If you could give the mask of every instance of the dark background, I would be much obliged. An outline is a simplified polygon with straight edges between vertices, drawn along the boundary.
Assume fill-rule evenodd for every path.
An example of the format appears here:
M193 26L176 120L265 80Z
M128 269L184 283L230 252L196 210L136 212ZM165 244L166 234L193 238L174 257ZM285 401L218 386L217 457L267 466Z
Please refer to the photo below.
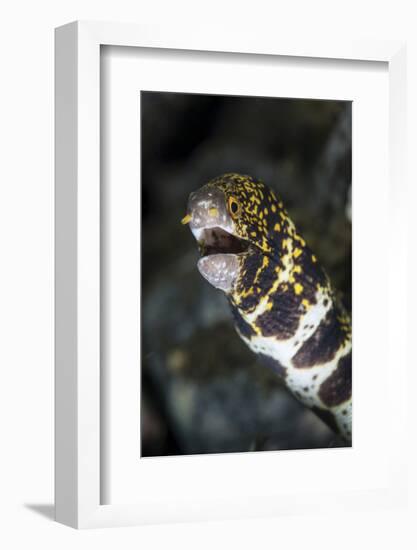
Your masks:
M214 177L226 172L241 172L261 179L281 196L299 230L327 270L347 308L351 309L351 226L346 212L351 178L351 102L336 101L218 96L148 92L141 92L142 170L142 369L141 423L142 456L327 447L342 444L316 416L301 405L283 388L273 373L261 365L235 332L226 298L203 279L196 268L198 252L189 228L181 226L180 221L185 214L188 195Z

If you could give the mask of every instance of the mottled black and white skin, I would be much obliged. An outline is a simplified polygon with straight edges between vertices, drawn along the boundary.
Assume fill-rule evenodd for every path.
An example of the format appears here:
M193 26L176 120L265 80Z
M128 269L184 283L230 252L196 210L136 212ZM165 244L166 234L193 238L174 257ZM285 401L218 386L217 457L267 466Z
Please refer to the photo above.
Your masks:
M352 347L350 318L334 292L329 279L318 260L297 231L282 202L264 183L246 175L226 174L211 181L190 195L184 224L188 224L199 245L201 256L198 262L198 270L208 282L225 293L231 305L237 331L244 342L267 362L297 399L310 408L336 432L350 443L352 435L352 372L351 367Z

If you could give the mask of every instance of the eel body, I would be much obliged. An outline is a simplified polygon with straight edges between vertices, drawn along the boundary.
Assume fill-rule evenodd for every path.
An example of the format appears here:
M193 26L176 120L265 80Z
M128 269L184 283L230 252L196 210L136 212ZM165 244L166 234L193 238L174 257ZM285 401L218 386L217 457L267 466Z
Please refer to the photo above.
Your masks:
M352 356L351 321L332 288L330 281L318 260L297 231L280 198L262 182L240 174L226 174L211 181L190 195L184 224L188 224L199 245L201 257L198 263L199 271L208 282L225 293L231 305L237 331L244 342L267 362L297 399L310 408L336 432L349 442L352 435Z

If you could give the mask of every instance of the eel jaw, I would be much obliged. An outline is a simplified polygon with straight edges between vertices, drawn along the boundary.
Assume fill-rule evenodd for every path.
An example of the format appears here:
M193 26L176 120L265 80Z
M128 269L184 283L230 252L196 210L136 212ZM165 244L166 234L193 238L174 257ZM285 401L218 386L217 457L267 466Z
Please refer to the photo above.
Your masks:
M238 277L242 258L250 251L250 245L248 241L239 238L233 235L221 227L211 227L198 231L198 239L201 256L197 266L202 276L211 284L216 288L228 293L232 292Z
M214 254L216 255L205 256L199 259L197 266L202 276L214 287L228 293L232 293L238 274L240 264L238 256L234 254Z
M190 195L187 207L187 214L181 223L188 225L198 243L201 257L198 263L198 268L203 277L216 288L228 293L232 292L237 279L241 262L241 257L249 251L249 242L235 235L235 226L226 206L226 199L223 191L208 184Z

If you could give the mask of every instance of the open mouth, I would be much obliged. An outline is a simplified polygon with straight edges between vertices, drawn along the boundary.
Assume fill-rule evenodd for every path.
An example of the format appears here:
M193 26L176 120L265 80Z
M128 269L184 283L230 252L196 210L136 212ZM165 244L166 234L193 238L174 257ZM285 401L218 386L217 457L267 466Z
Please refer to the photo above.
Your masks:
M250 243L243 239L238 238L219 227L205 228L199 238L199 245L201 256L207 256L217 254L241 254L249 251Z

